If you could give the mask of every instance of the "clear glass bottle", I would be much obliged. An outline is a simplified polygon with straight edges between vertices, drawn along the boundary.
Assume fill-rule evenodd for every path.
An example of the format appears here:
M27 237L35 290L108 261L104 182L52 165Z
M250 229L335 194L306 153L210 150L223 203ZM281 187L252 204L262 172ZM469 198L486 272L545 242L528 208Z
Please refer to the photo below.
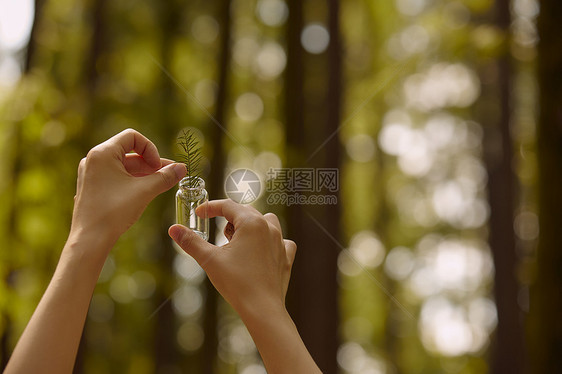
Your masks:
M203 212L202 217L195 214L196 208L208 201L208 194L205 188L205 183L203 179L199 177L193 177L189 176L182 179L179 184L179 188L176 194L176 220L178 224L181 224L189 228L206 240L209 238L209 220L207 211Z

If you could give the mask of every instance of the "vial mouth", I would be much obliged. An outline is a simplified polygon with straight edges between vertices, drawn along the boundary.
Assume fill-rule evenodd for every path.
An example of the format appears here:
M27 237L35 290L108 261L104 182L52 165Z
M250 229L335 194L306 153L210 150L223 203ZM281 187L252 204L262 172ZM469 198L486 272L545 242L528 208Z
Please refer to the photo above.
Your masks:
M203 179L199 177L189 176L187 176L182 179L179 184L179 187L183 189L193 191L193 192L203 190L205 187L205 183Z

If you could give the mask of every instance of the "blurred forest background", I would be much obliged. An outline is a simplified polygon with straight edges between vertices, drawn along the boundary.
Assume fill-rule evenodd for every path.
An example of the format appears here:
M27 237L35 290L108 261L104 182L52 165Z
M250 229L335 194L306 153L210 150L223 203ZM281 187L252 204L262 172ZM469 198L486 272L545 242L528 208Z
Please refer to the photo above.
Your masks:
M0 357L4 365L50 279L69 229L78 163L90 148L129 126L152 138L164 157L174 158L176 135L187 126L198 130L206 159L205 178L211 198L224 197L223 180L231 169L250 168L265 177L269 168L339 168L338 205L269 205L265 194L253 204L263 212L272 211L280 215L286 234L300 245L287 304L311 353L325 373L369 374L430 373L562 373L562 240L557 226L562 223L562 31L562 3L558 0L188 0L0 0ZM94 294L76 364L75 373L265 373L250 336L231 308L217 295L196 263L175 251L166 231L174 216L174 191L157 198L111 253ZM217 221L216 242L224 242L222 221Z

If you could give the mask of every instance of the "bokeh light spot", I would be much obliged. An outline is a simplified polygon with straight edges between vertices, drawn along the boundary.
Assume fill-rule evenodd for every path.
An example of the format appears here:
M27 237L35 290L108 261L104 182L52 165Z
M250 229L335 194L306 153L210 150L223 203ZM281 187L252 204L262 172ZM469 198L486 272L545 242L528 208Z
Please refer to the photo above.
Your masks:
M219 31L219 26L216 20L212 17L206 15L203 15L196 17L191 26L191 31L194 38L198 41L203 44L210 44L215 41L218 35Z
M202 346L204 339L204 333L200 325L196 323L192 322L184 322L177 331L177 342L181 348L188 352L193 352L197 350Z
M370 268L374 268L380 265L384 259L385 249L383 245L376 235L370 231L361 231L353 236L350 242L350 246L349 250L354 259L363 266Z
M109 289L110 296L116 301L120 303L128 303L133 300L133 296L130 291L129 286L129 276L125 275L116 275L111 281Z
M257 15L260 20L266 25L274 27L276 26L280 26L286 21L288 14L288 8L285 2L281 0L260 0L257 5L256 10Z
M264 44L257 54L255 61L255 69L262 79L268 80L276 78L284 71L286 64L286 54L282 47L277 42L269 42Z
M447 107L466 107L474 103L480 93L479 79L473 71L463 64L459 63L451 64L440 63L433 65L425 74L415 74L407 78L404 85L404 92L406 101L409 106L425 112Z
M187 317L193 315L199 311L202 305L203 299L201 292L198 288L190 285L184 285L178 290L174 293L172 299L172 303L173 307L177 314L183 317Z
M216 95L218 88L215 82L210 80L203 79L196 84L194 92L196 98L204 107L208 108L212 107L215 103Z
M365 134L358 134L349 138L346 143L346 150L348 154L351 159L357 162L369 162L374 158L376 149L375 144L373 138Z
M304 49L308 52L312 54L320 54L324 52L327 48L329 44L330 40L330 36L328 31L326 27L320 24L314 23L306 26L303 30L301 36L301 42Z
M140 299L147 299L152 296L156 288L156 283L154 277L149 273L145 271L138 271L133 273L129 279L129 290L134 297Z
M403 280L409 275L412 270L414 266L414 256L411 250L405 247L399 246L392 249L387 256L385 262L385 272L392 278L396 280Z
M235 111L239 118L243 120L248 122L252 122L256 121L262 117L264 109L264 105L262 100L259 95L252 92L248 92L239 96L235 104Z
M0 0L0 47L7 50L16 51L24 47L28 42L34 18L34 1L30 0Z
M426 5L426 0L396 0L396 6L400 13L410 16L414 16L420 14L424 9Z
M18 81L21 76L22 70L20 65L16 59L12 56L7 55L0 59L0 87L11 87L15 85Z
M522 212L517 215L514 221L514 226L515 232L518 237L523 240L533 240L539 237L539 222L538 217L534 212L525 211L527 212Z

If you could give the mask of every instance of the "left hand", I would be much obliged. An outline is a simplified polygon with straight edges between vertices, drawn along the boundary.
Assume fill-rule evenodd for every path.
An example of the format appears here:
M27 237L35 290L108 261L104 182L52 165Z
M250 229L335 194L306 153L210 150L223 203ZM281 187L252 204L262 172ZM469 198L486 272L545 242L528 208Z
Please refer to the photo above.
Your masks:
M169 160L160 158L157 148L152 142L135 130L128 129L93 148L80 163L78 173L77 190L73 215L71 233L94 233L95 237L109 240L111 245L136 222L150 201L160 194L168 190L180 181L187 174L184 164L176 164Z

